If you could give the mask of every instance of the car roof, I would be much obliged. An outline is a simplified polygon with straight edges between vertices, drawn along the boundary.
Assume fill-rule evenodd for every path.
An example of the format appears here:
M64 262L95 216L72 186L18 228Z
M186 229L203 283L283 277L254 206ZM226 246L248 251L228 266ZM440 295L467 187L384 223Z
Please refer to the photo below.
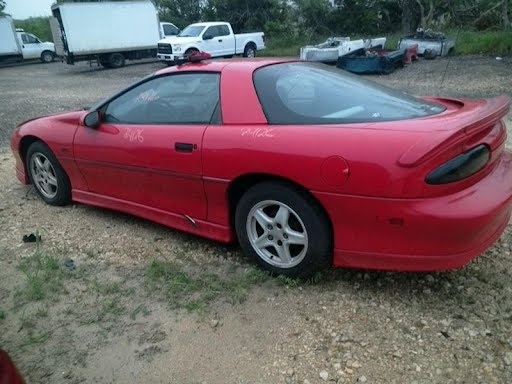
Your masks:
M161 75L170 73L196 71L217 72L223 72L227 70L232 71L240 71L238 70L253 72L257 69L266 66L274 64L297 61L297 59L289 58L260 58L250 59L244 58L246 59L208 60L195 63L184 63L186 64L165 68L156 72L156 75Z

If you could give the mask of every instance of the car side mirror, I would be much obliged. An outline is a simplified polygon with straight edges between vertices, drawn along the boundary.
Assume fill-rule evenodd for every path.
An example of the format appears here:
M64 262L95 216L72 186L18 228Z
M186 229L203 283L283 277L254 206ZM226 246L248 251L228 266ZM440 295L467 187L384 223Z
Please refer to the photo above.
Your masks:
M213 35L207 34L203 36L203 40L209 40L213 39Z
M90 128L96 128L100 125L101 119L100 112L98 111L92 111L87 114L84 119L84 125Z

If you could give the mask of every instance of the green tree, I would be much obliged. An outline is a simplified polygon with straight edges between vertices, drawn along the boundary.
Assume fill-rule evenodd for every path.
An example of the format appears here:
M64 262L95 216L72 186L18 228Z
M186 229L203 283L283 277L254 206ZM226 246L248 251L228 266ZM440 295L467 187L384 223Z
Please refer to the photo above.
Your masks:
M156 0L155 3L159 11L160 20L172 22L182 28L191 23L197 22L201 20L204 2L201 0Z
M4 10L6 6L6 1L4 0L0 0L0 15L5 15Z
M245 0L209 0L204 8L203 17L206 20L223 20L231 23L236 32L245 32L255 30L262 30L269 21L275 27L280 23L287 23L287 8L286 1L282 0L261 0L257 1Z
M33 17L23 20L14 20L15 28L22 28L26 32L34 34L38 37L43 41L53 41L49 21L49 17Z

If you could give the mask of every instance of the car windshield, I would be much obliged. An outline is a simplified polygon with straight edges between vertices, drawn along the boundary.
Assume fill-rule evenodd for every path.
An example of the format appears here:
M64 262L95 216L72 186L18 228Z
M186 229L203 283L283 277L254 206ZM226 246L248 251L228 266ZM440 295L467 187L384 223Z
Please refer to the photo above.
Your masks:
M186 27L178 36L183 37L197 37L201 34L205 27L203 26L198 26L190 25Z
M277 64L264 67L256 71L254 75L254 81L257 93L269 123L274 124L335 124L373 122L398 120L425 117L443 112L446 108L439 104L426 101L403 92L398 91L361 78L331 66L316 63L294 62Z

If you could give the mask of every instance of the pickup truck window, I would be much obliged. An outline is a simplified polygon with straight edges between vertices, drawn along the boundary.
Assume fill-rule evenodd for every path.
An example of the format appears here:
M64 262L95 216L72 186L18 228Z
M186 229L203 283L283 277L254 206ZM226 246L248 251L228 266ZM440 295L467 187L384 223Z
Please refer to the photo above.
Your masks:
M209 35L213 37L221 36L220 35L218 26L210 26L206 31L204 35Z
M153 78L126 92L110 102L104 109L104 119L107 123L116 124L127 124L146 125L153 124L162 125L185 124L209 124L219 100L219 83L220 75L216 73L184 73Z
M230 35L230 31L227 25L220 25L219 27L218 25L219 31L219 36L226 36Z
M178 36L183 37L197 37L201 34L205 27L203 26L195 26L189 25L191 26L187 26Z

